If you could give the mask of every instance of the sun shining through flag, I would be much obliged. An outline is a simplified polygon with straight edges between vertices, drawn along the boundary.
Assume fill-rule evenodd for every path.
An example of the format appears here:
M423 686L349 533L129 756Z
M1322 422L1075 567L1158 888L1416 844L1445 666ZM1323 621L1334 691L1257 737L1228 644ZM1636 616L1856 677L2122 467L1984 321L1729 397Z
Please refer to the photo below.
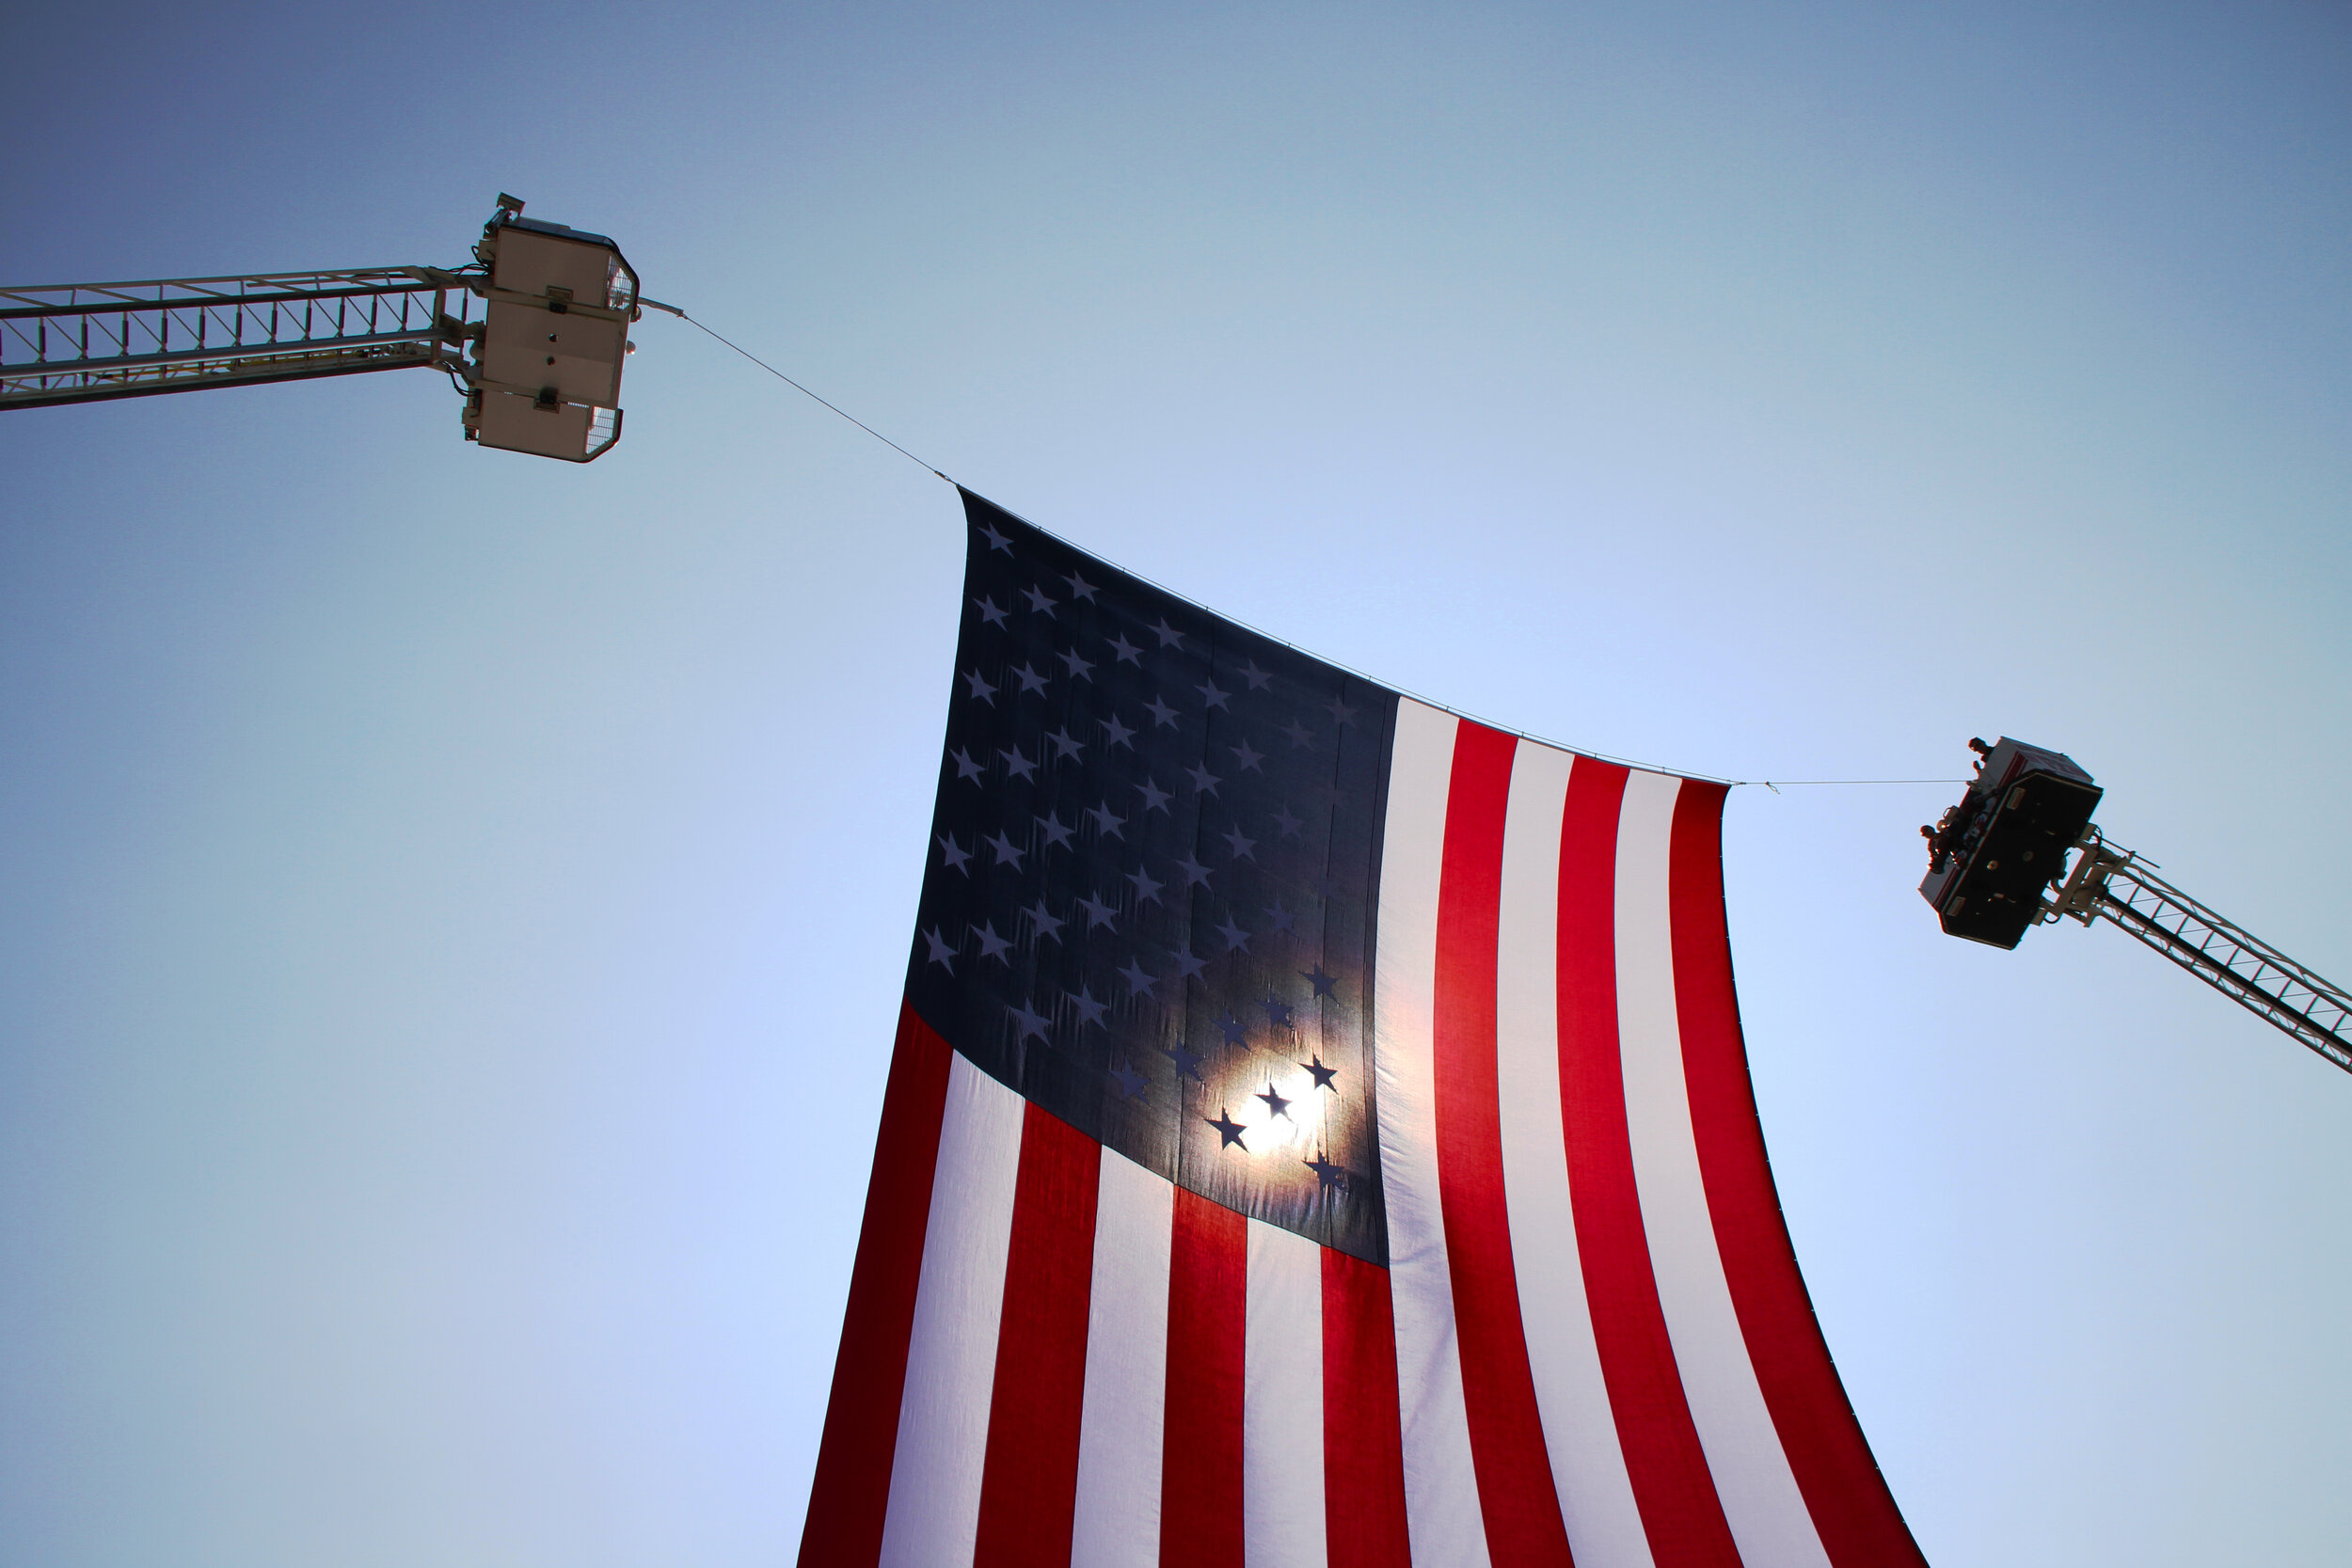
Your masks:
M967 492L968 551L961 638L926 878L850 1300L800 1560L805 1567L1078 1564L1086 1568L1469 1568L1472 1566L1851 1568L1922 1564L1836 1379L1778 1212L1745 1065L1724 928L1719 847L1724 786L1580 756L1466 721L1303 655L1109 567Z

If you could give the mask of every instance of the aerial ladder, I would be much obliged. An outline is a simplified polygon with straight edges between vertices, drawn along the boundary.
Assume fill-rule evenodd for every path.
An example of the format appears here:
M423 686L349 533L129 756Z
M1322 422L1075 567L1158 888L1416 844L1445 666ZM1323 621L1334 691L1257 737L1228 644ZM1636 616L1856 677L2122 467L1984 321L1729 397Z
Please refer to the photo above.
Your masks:
M490 447L585 463L610 451L621 435L620 382L629 326L645 308L675 309L640 297L638 277L611 238L522 216L524 201L502 193L467 266L405 266L0 289L0 408L34 407L416 368L443 372L464 396L464 438Z
M1920 829L1929 843L1930 870L1920 889L1947 934L2013 950L2031 927L2071 918L2085 926L2108 921L2346 1071L2352 1071L2352 994L2256 937L2159 876L2152 863L2106 839L2090 818L2104 792L2089 774L2065 754L2003 737L1993 744L1970 740L1980 760L1965 796L1934 825Z

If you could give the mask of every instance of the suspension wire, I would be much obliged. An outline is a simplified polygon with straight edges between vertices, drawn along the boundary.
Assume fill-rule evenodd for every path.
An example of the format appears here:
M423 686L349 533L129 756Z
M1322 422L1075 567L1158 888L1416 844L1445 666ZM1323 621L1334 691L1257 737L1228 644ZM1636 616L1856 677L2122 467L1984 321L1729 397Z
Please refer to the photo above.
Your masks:
M1738 781L1742 784L1763 785L1777 793L1781 788L1834 785L1851 786L1923 785L1928 784L1944 785L1967 784L1973 781L1962 778L1892 780L1875 779L1827 779L1763 781Z
M957 483L948 476L888 437L687 313L683 309L640 297L639 304L676 315L751 362L918 465L928 472L952 484Z
M1891 779L1738 780L1696 773L1634 761L1552 741L1522 732L1512 732L1558 749L1645 771L1653 771L1736 787L1752 787L1759 784L1777 795L1783 787L1846 786L1881 786L1967 784L1965 779ZM902 446L691 316L683 309L640 296L639 305L670 313L694 326L723 345L916 464L930 473L963 490L963 486ZM1500 729L1508 728L1392 685L1390 689L1440 709ZM1301 653L1307 651L1228 615L1195 605L1208 613L1216 614ZM1391 685L1324 656L1309 654L1320 661L1333 665L1374 684ZM1126 574L1189 603L1194 601L1138 574L1130 572ZM1075 548L1082 547L1034 523L1028 524ZM1120 571L1128 570L1106 562Z

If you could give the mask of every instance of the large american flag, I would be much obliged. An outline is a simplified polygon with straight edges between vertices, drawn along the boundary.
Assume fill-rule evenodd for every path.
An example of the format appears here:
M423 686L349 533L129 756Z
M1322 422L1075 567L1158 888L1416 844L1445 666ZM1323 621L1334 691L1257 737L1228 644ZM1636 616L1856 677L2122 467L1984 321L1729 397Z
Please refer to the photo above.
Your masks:
M1724 923L1719 849L1724 786L1584 757L1473 722L1335 668L1134 578L966 492L968 557L957 668L919 919L800 1562L808 1568L1027 1564L1177 1568L1730 1565L1807 1568L1922 1564L1837 1381L1779 1214L1744 1060Z

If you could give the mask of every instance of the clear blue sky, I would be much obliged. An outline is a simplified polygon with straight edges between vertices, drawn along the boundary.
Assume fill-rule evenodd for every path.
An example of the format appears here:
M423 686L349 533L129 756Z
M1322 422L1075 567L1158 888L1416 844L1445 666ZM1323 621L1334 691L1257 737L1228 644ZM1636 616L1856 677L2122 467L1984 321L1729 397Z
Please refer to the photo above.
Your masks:
M169 7L11 7L0 167L0 280L31 283L461 260L498 191L623 242L653 296L681 303L968 484L1128 567L1380 677L1569 744L1741 779L1957 776L1973 733L2067 749L2110 786L2109 831L2323 972L2352 978L2343 832L2352 661L2352 22L2337 5L1027 8ZM914 901L952 650L961 528L951 489L673 320L639 325L621 448L587 469L465 447L446 384L402 374L0 416L0 1559L39 1568L774 1564L797 1541ZM2109 930L2048 929L2010 955L1944 940L1915 895L1921 823L1951 789L1739 789L1727 820L1732 930L1771 1152L1819 1312L1883 1468L1938 1568L2340 1563L2351 1558L2352 1081Z

